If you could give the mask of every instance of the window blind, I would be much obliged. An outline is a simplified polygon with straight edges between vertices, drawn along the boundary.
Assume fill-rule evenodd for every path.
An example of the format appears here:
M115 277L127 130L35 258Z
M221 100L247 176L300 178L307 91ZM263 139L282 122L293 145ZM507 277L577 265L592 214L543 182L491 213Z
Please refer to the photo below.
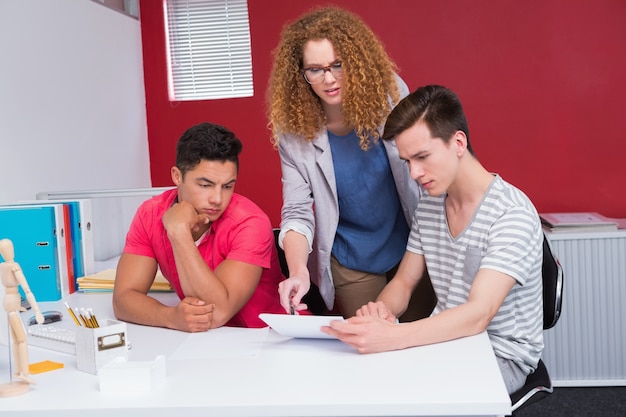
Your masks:
M246 97L253 96L252 65L247 0L165 0L165 9L168 56L168 79L169 97L171 101L178 101Z

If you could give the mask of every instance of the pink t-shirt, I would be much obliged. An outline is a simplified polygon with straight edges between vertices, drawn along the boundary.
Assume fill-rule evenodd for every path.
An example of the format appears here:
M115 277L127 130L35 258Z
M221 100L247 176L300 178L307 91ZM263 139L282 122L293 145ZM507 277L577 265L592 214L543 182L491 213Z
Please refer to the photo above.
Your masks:
M278 285L284 278L281 272L271 224L266 214L250 200L238 194L233 194L230 204L221 216L212 225L199 244L198 249L208 266L213 270L225 259L237 260L262 267L263 271L257 288L247 303L226 325L240 327L266 327L265 323L258 318L259 313L286 313L279 302ZM171 245L161 219L165 212L174 202L177 196L177 190L173 189L146 201L138 208L127 235L124 253L146 256L156 259L163 275L170 283L181 300L185 296L182 291Z

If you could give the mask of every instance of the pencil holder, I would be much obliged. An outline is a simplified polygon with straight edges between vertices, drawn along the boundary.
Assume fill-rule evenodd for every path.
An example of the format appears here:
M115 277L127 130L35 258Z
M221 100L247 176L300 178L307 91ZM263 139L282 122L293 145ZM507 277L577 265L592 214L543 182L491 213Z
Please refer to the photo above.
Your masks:
M127 330L126 323L114 320L105 320L100 327L95 328L81 327L77 327L76 342L76 352L77 368L81 371L97 374L98 369L113 359L119 357L128 358L127 337Z

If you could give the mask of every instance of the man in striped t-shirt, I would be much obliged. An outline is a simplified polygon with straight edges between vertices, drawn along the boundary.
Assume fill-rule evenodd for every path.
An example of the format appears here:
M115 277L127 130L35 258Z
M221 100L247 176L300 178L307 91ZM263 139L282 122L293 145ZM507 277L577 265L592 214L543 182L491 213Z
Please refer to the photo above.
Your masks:
M406 252L396 275L375 301L358 309L357 316L342 322L334 322L323 330L354 347L362 353L400 349L450 340L487 331L509 393L513 392L522 386L528 374L535 370L543 349L542 284L541 277L543 232L536 209L525 194L495 174L488 172L477 159L470 144L468 126L460 101L454 92L441 86L433 85L419 88L400 102L387 119L383 139L388 140L394 137L401 158L407 162L412 178L420 183L425 192L414 215ZM437 296L437 306L430 317L405 324L397 324L396 319L404 310L413 291L423 274L426 267Z

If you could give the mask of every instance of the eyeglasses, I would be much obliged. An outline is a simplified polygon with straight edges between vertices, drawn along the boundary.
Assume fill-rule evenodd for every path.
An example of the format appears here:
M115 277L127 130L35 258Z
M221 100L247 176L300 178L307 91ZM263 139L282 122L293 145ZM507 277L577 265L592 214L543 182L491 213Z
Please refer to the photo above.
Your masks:
M310 84L316 84L320 83L324 81L326 72L330 72L335 79L341 79L343 75L342 62L340 61L336 61L329 66L321 67L312 67L306 68L302 70L305 80Z

